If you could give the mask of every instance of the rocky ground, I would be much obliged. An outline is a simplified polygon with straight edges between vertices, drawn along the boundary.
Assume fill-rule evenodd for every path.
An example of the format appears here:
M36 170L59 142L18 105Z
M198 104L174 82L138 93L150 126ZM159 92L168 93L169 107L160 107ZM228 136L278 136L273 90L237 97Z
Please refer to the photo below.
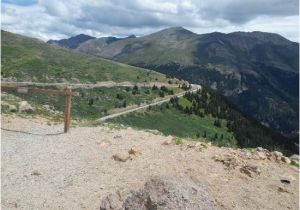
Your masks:
M1 184L2 192L2 209L89 209L110 208L109 195L118 192L128 192L132 189L141 198L145 195L140 193L143 186L146 192L151 192L145 183L152 177L162 176L171 179L170 183L179 182L172 179L185 178L195 180L196 186L192 187L201 191L197 186L205 186L205 192L213 201L218 209L299 209L299 169L288 164L288 160L279 153L267 151L261 148L251 150L243 149L221 148L202 143L187 141L175 141L173 137L160 135L155 132L138 131L130 128L126 129L118 129L107 126L72 128L70 132L66 134L61 133L63 129L62 125L51 125L46 120L38 118L32 119L2 115L1 135L2 139L1 163L2 180ZM132 196L125 195L135 204ZM188 186L192 185L195 181L188 181ZM198 199L191 196L190 199Z

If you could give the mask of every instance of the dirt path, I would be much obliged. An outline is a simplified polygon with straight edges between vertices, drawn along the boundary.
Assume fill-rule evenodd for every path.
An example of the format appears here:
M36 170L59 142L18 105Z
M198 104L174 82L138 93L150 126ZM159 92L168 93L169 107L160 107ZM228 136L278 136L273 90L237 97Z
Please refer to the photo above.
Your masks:
M259 165L262 169L261 174L251 178L241 173L238 169L232 170L226 169L222 163L213 161L212 157L217 154L219 155L232 153L236 151L228 148L209 147L200 152L193 149L187 149L178 145L161 145L164 141L172 138L143 131L138 131L131 129L111 129L107 127L84 127L72 128L69 133L54 135L62 131L63 125L49 126L45 120L39 119L28 119L2 116L2 127L13 130L20 130L41 135L34 135L2 130L1 134L2 142L1 162L2 178L1 186L2 192L2 209L99 209L101 197L120 188L137 189L152 175L175 175L194 176L209 186L209 190L216 199L221 209L298 209L299 205L298 198L299 171L291 166L277 163L266 160L247 160L247 162ZM122 152L127 152L134 145L141 150L142 154L127 162L119 162L112 159L112 155ZM287 187L280 182L282 176L290 176L293 181ZM277 192L280 186L286 187L289 192Z
M97 120L100 121L104 121L108 119L114 118L119 116L128 114L132 112L138 111L139 110L148 108L148 107L157 105L170 101L171 98L176 96L177 97L183 97L185 93L190 92L195 92L201 88L202 87L198 85L196 86L192 86L192 90L182 92L174 95L168 96L161 100L155 101L149 104L144 105L137 107L135 107L131 109L127 109L127 110L116 113L103 117Z

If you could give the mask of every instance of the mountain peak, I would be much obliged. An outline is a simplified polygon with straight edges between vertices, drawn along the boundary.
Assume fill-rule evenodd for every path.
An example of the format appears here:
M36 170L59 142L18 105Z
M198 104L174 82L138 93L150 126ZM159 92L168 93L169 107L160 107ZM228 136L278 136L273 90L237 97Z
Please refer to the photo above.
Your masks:
M158 32L170 32L181 33L190 34L194 34L194 33L186 29L181 26L177 26L175 27L171 27L164 29Z
M167 28L152 34L151 34L147 36L159 39L169 39L182 40L191 38L198 35L180 26L177 27L173 27Z
M80 44L91 39L95 39L96 38L88 35L83 34L79 34L79 35L74 36L67 39L55 40L51 40L47 41L48 44L52 44L61 46L62 47L73 49L77 48Z

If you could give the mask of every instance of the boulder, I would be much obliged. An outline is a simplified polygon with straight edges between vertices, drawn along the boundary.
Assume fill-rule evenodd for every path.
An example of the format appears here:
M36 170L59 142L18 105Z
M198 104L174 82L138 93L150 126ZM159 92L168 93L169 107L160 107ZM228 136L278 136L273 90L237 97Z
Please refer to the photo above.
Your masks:
M290 159L290 160L299 162L299 155L295 154L294 154L288 158Z
M271 154L273 158L274 156L275 160L280 161L281 161L281 159L283 155L281 152L277 151L273 151Z
M122 196L117 195L113 196L107 197L102 200L100 210L161 210L171 209L182 210L191 209L204 210L209 210L218 209L217 204L215 200L208 191L206 186L200 182L196 179L191 177L175 177L155 176L145 183L144 187L137 191L133 191L128 194L127 198L125 198L121 205L120 201Z
M287 163L285 164L290 164L291 162L291 161L288 157L282 156L281 158L282 162Z
M8 107L8 111L11 112L17 112L17 107L14 105L9 104Z
M29 113L34 111L33 107L26 101L23 101L19 102L19 112L24 112Z
M100 210L118 210L122 208L123 202L125 198L124 196L126 195L125 192L122 192L118 190L116 193L112 193L105 197L101 202L100 206Z

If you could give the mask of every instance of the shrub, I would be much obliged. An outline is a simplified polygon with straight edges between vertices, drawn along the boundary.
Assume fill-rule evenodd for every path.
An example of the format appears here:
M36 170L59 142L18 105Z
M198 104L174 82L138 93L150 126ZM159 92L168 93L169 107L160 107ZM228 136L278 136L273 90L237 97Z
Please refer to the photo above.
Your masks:
M218 119L214 121L214 126L219 127L221 127L221 121Z
M123 98L123 96L122 95L118 93L116 96L117 99L122 100Z
M165 97L165 95L163 91L160 91L159 94L160 97Z
M175 142L176 145L178 145L182 144L182 139L178 137L176 137Z
M125 108L127 107L127 104L125 100L122 105L124 109Z
M88 105L91 106L94 104L94 99L92 98L90 98L88 102Z
M159 88L155 85L153 85L152 88L152 90L157 90Z

